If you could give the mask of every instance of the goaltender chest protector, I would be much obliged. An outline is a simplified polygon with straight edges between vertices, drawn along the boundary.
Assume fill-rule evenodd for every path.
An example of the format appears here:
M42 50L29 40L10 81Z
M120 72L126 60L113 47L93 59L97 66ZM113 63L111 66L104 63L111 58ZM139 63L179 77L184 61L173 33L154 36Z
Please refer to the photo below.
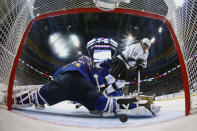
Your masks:
M61 72L61 74L66 72L77 71L80 73L81 73L81 75L88 79L90 81L91 81L89 77L90 68L88 64L87 63L75 61L75 62L72 63L68 65L66 65L57 70L53 76L53 78L60 74Z

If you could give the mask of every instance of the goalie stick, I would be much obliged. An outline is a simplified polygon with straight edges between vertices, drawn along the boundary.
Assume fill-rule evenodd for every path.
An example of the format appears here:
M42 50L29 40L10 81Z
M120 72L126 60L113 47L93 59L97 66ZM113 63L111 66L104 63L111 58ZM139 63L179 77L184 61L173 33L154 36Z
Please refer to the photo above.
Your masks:
M99 75L95 74L93 76L95 79L98 90L100 93L100 88L98 80L98 76Z
M137 70L138 74L138 78L137 89L137 99L140 100L140 69ZM139 103L137 101L137 107L139 107Z
M138 69L138 78L137 91L137 98L139 102L141 100L141 96L139 96L143 93L139 90L141 90L141 85L140 84L141 80L140 75L140 69ZM157 115L151 110L151 107L147 106L144 105L145 109L146 108L150 111L153 116ZM139 103L137 101L137 107L139 107Z

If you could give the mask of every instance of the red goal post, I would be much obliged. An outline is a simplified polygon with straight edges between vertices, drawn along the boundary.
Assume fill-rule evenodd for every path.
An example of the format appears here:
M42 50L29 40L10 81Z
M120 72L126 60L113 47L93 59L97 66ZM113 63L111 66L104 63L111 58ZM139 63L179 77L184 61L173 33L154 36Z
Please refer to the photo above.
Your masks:
M1 17L0 26L0 55L1 53L0 62L1 73L0 82L0 91L4 91L0 95L0 101L6 100L8 102L1 102L0 104L7 104L9 110L11 110L12 94L15 74L21 51L26 38L31 28L33 23L41 19L61 15L69 14L103 12L105 12L95 7L94 3L90 0L44 0L46 1L38 0L2 0L0 7L0 19ZM196 73L190 73L190 71L194 72L196 68L196 60L195 55L197 49L195 48L193 49L191 45L197 46L197 34L196 32L197 20L195 17L197 14L196 3L191 0L185 0L186 4L181 7L177 7L172 0L149 0L151 1L144 0L140 1L136 0L132 0L130 4L124 3L120 3L118 8L112 11L107 11L110 13L118 13L136 15L147 17L160 20L164 22L167 26L171 34L178 56L180 62L184 85L185 97L185 113L187 116L190 112L191 107L190 96L190 91L193 87L193 83L195 83L197 77ZM191 27L188 27L188 24L191 24ZM190 52L190 55L187 53Z

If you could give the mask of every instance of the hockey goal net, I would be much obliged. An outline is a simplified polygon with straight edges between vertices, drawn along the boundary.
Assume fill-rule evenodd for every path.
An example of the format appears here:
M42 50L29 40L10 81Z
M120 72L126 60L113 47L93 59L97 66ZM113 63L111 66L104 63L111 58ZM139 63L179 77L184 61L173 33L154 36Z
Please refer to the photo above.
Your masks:
M26 37L32 25L32 23L40 19L64 14L80 13L93 12L103 12L94 6L93 0L1 0L0 3L0 99L1 105L7 105L9 110L11 110L11 102L13 87L14 78L18 61ZM197 21L197 0L131 0L130 4L124 3L120 3L118 8L110 12L132 14L158 19L164 22L168 27L171 33L174 43L179 59L181 67L184 83L186 110L186 115L188 115L193 108L196 103L196 100L193 100L192 96L194 96L197 89Z

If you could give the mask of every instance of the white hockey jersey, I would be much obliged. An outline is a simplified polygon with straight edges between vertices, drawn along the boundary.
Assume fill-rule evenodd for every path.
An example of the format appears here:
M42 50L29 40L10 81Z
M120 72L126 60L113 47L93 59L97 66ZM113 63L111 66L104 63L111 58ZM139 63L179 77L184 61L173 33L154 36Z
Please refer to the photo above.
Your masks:
M122 54L127 61L128 62L125 62L126 65L128 69L131 67L137 66L136 65L136 61L139 59L145 60L143 62L143 64L142 62L144 68L146 68L147 64L147 59L149 54L149 50L144 51L142 48L141 44L139 43L135 44L133 44L131 45L122 52ZM124 61L124 59L119 55L118 57ZM134 60L130 61L129 61L129 58Z

